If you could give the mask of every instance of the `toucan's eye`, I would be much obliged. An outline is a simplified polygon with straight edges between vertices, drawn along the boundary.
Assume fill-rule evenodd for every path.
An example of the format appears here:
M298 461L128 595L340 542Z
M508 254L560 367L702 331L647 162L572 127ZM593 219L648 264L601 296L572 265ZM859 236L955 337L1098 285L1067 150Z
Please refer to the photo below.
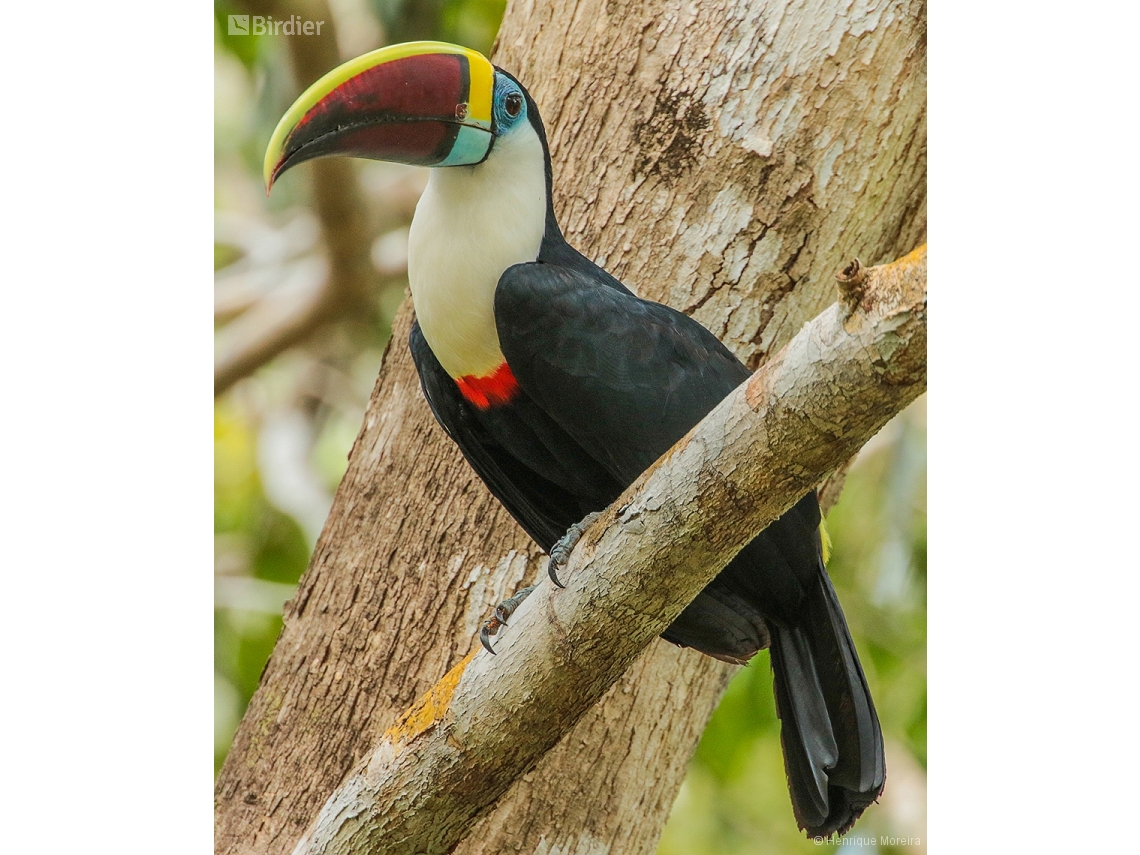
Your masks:
M512 118L518 116L522 108L523 100L522 95L516 92L512 92L507 95L505 101L505 109L508 115Z

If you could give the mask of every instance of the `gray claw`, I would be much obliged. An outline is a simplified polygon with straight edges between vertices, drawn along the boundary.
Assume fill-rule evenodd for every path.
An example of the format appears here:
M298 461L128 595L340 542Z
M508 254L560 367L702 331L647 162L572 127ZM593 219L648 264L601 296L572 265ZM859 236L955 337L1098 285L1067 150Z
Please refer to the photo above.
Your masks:
M565 588L565 585L562 584L557 577L556 572L556 566L559 564L565 564L565 558L560 562L556 560L553 551L548 564L548 576L554 585L559 588Z
M527 596L533 591L535 586L530 586L521 590L513 596L504 601L495 607L492 617L485 622L479 634L480 640L484 648L493 655L497 655L490 642L490 636L497 634L498 628L507 626L507 620Z
M490 641L489 620L488 623L484 625L480 632L479 637L483 647L490 653L493 655L497 655L492 646Z
M577 523L573 524L551 550L548 565L548 575L554 585L560 588L566 587L559 580L557 576L557 570L567 564L574 548L590 525L600 517L601 512L592 512Z

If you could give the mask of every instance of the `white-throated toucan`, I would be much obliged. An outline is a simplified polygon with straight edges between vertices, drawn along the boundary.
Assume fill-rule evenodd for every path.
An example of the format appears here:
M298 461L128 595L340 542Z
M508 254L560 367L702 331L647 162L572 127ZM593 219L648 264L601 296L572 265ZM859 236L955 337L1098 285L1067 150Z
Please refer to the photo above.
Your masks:
M536 103L517 80L475 51L432 41L386 47L350 61L315 82L281 119L264 159L267 187L295 164L321 156L346 155L433 167L410 230L408 272L417 319L410 336L411 351L431 410L484 482L527 532L548 552L580 518L602 509L750 374L743 364L698 322L666 306L641 299L566 243L554 215L550 153ZM796 821L811 836L845 832L882 790L886 774L881 730L850 633L824 565L818 501L811 492L742 550L663 634L664 639L739 664L769 644L786 769Z

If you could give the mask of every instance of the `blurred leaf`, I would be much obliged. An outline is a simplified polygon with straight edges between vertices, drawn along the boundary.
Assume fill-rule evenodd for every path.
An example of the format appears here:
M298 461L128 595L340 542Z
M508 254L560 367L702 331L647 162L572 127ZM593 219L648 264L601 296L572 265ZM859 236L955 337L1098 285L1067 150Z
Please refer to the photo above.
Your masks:
M232 688L232 692L219 693L215 699L216 719L226 720L227 707L233 704L233 696L236 696L239 720L257 687L262 672L283 625L280 615L224 610L215 610L215 671L217 676ZM220 747L215 741L215 772L220 768L228 748L229 739Z
M445 40L471 47L489 56L493 45L495 36L506 6L505 0L451 0L444 4L441 25Z
M249 34L230 34L230 15L247 15L248 10L223 0L215 0L214 9L216 39L224 49L238 58L247 68L252 69L258 60L265 37L253 34L251 26Z
M506 0L370 0L370 6L382 23L391 43L431 38L464 45L489 55L506 6Z
M214 433L215 532L252 529L255 512L255 506L260 489L257 479L254 447L255 436L249 424L237 416L233 409L223 403L215 406Z
M216 271L225 267L233 263L242 257L243 253L239 248L226 244L214 242L214 270Z

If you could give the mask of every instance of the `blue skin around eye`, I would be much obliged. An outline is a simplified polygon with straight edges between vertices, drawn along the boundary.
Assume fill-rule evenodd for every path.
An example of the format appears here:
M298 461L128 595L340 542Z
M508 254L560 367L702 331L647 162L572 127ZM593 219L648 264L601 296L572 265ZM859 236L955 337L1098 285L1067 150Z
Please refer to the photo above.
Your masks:
M527 111L525 99L517 85L507 77L497 76L493 101L493 113L496 132L501 133L508 131L516 124L526 119ZM511 92L517 93L522 100L522 108L516 116L510 116L506 110L506 99Z
M525 99L517 85L506 77L497 77L492 106L494 134L501 135L526 120L527 112ZM480 128L462 126L459 131L455 142L448 156L435 166L455 166L477 164L485 158L493 142L492 134ZM506 98L512 93L517 93L522 100L522 107L516 116L510 116L506 109Z

